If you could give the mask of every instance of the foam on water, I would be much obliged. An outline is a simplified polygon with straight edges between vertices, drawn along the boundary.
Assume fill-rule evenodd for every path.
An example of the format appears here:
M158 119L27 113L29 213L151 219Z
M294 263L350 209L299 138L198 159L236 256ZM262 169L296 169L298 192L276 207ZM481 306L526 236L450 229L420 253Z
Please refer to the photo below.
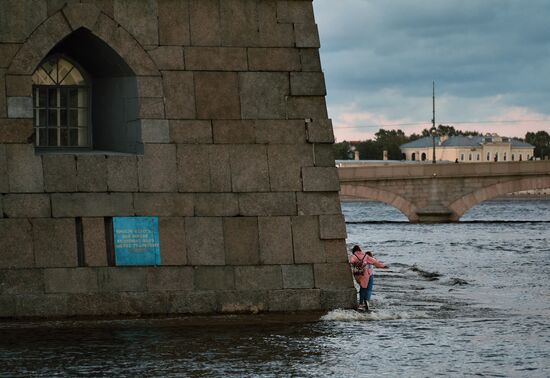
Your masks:
M406 312L404 311L396 312L386 309L375 310L368 313L354 310L336 309L321 317L321 321L377 321L388 320L411 319L423 319L428 317L426 313L421 311Z
M477 376L550 377L550 236L548 223L457 222L452 224L419 224L399 223L348 224L348 251L355 243L372 249L380 260L390 265L391 270L376 270L371 314L341 309L327 313L320 321L316 312L306 315L303 322L294 322L295 315L252 315L257 320L246 324L234 316L224 315L214 318L201 317L199 323L182 319L73 322L66 324L26 324L0 325L0 377L57 376L277 376L320 377L386 376L390 377ZM468 219L524 219L550 221L550 200L544 201L506 201L499 204L480 204L479 215ZM373 203L343 203L346 220L382 220L385 205ZM435 281L411 269L414 265L427 275L440 274Z

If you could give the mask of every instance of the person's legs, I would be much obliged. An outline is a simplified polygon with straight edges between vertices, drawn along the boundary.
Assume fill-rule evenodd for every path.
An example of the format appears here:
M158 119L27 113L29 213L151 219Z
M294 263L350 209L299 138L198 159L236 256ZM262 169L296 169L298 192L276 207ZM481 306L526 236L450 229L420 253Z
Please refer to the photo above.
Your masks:
M360 287L359 296L360 297L358 310L363 311L369 311L369 305L367 299L367 288Z
M372 293L373 287L373 281L374 275L371 274L369 278L368 284L366 290L366 300L369 301L370 301Z
M359 303L360 305L365 304L365 303L367 299L367 288L365 288L361 287L359 291Z

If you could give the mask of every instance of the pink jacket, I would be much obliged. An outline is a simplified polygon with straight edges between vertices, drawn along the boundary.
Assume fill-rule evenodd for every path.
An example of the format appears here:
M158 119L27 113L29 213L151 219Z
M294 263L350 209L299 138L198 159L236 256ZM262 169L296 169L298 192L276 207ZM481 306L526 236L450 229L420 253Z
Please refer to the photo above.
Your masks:
M372 257L365 255L365 253L361 251L354 252L349 258L349 263L354 264L363 260L363 266L366 266L367 264L371 264L378 268L385 268L386 266L381 262ZM355 278L358 283L362 288L367 288L369 279L371 273L369 269L365 269L362 275L355 276Z

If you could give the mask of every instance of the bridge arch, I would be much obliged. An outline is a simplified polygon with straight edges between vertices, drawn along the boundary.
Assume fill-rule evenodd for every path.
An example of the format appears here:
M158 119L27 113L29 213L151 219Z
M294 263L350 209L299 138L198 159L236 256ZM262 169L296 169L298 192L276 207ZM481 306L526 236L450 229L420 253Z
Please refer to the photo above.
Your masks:
M408 218L410 222L418 222L418 216L416 213L417 208L413 203L402 197L386 190L381 190L360 185L356 185L342 184L340 191L341 195L359 198L363 198L382 202L396 208L404 214Z
M487 187L482 188L465 195L451 203L448 208L453 212L452 221L457 221L471 208L481 202L506 194L525 190L550 188L550 177L546 176L541 177L528 177L495 184Z

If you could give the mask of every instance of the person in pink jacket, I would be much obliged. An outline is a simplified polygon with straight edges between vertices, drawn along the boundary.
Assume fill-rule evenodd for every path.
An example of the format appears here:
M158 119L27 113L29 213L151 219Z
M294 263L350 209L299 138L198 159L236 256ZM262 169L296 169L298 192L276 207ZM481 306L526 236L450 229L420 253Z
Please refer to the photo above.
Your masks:
M372 266L386 269L390 267L372 257L372 253L367 252L363 252L359 246L355 245L352 249L352 253L349 258L349 262L354 272L354 277L360 287L359 294L359 305L358 310L369 310L369 302L372 291L373 281Z

